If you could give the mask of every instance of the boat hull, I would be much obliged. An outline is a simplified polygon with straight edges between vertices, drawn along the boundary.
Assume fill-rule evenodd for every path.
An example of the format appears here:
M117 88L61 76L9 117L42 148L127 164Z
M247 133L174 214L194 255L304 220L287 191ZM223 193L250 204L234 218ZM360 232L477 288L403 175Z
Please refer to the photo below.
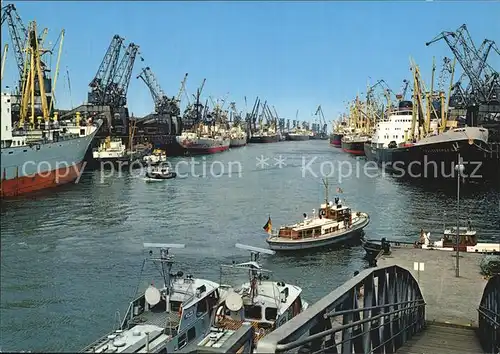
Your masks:
M279 141L279 139L278 135L272 135L270 136L253 136L251 137L249 142L252 143L274 143Z
M243 138L231 138L230 141L230 148L241 147L245 146L247 145L247 141L246 137L241 137Z
M374 144L366 143L364 147L365 153L368 160L376 162L383 170L392 174L397 177L403 177L413 179L441 179L456 178L457 174L455 167L457 163L457 154L456 147L458 147L464 166L463 177L482 178L486 171L485 156L485 148L488 144L480 138L470 140L466 138L461 139L447 140L394 148L378 148Z
M293 134L288 134L289 140L292 141L308 141L310 137L308 136L310 135Z
M78 180L86 165L83 161L87 151L99 127L88 127L89 131L87 135L71 139L41 144L35 144L31 146L21 146L1 149L1 170L2 176L0 194L1 197L13 197L63 185L74 182Z
M330 145L335 146L333 147L341 148L342 142L343 134L337 133L335 133L331 136L330 141Z
M341 143L342 150L347 153L358 156L364 156L365 152L364 147L365 141L348 141L342 140Z
M204 138L200 138L193 140L181 140L181 137L178 137L178 142L185 150L187 154L194 155L200 155L213 154L225 151L229 149L230 143L230 139L220 139Z
M270 237L266 240L271 250L280 251L294 251L343 244L350 241L361 240L364 228L369 224L370 220L369 215L362 213L358 220L353 219L353 223L350 228L326 235L315 238L307 239L299 239L295 240L279 237Z

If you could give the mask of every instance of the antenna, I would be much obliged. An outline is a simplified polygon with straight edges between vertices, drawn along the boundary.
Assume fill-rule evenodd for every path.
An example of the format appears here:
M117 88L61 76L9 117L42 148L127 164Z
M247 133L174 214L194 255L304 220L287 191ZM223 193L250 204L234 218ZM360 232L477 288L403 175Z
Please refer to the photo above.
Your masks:
M270 255L274 255L276 252L272 250L266 249L261 248L238 243L234 245L236 248L245 250L253 252L261 253Z

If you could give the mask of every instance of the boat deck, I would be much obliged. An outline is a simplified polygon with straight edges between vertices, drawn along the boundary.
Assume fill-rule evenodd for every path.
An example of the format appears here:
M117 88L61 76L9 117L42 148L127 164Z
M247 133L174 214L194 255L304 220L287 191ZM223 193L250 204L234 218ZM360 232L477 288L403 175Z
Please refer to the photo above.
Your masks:
M167 312L163 311L159 312L152 312L148 311L136 316L132 319L131 323L136 324L141 324L152 325L157 326L163 328L175 328L179 325L180 321L180 317L177 312Z
M342 227L337 231L332 232L325 234L316 236L299 238L284 237L278 236L276 233L266 240L270 243L285 243L289 244L293 243L297 244L304 243L308 243L312 241L319 241L334 238L363 228L367 226L370 220L369 216L365 213L361 213L358 217L355 213L353 217L351 226L347 228ZM323 219L315 219L318 224L316 225L310 224L303 228L305 229L310 228L315 226L324 225L329 223L333 221L333 223L339 223L333 220Z

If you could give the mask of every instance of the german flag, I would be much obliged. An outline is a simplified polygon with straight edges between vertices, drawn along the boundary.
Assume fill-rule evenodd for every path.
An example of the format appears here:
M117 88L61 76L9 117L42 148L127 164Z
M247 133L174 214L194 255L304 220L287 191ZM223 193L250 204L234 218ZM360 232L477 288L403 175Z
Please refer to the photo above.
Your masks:
M263 228L266 232L270 234L272 229L272 222L270 216L267 222L263 227Z

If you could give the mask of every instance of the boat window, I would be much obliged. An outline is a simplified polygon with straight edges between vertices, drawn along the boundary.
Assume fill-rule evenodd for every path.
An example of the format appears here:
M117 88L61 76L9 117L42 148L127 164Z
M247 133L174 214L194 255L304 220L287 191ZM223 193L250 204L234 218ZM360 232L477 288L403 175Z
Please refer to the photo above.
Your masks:
M189 329L187 333L187 341L190 342L194 339L195 339L196 335L196 331L195 327L193 327Z
M261 306L257 306L251 305L249 306L245 306L245 309L244 314L245 318L258 320L262 319L262 310Z
M185 333L181 335L178 340L178 349L180 349L184 347L187 343L187 340L186 333Z
M265 309L265 319L269 321L271 321L276 320L277 316L277 310L278 309L269 307Z
M206 299L202 299L198 302L197 307L197 312L198 314L207 312L207 303Z

